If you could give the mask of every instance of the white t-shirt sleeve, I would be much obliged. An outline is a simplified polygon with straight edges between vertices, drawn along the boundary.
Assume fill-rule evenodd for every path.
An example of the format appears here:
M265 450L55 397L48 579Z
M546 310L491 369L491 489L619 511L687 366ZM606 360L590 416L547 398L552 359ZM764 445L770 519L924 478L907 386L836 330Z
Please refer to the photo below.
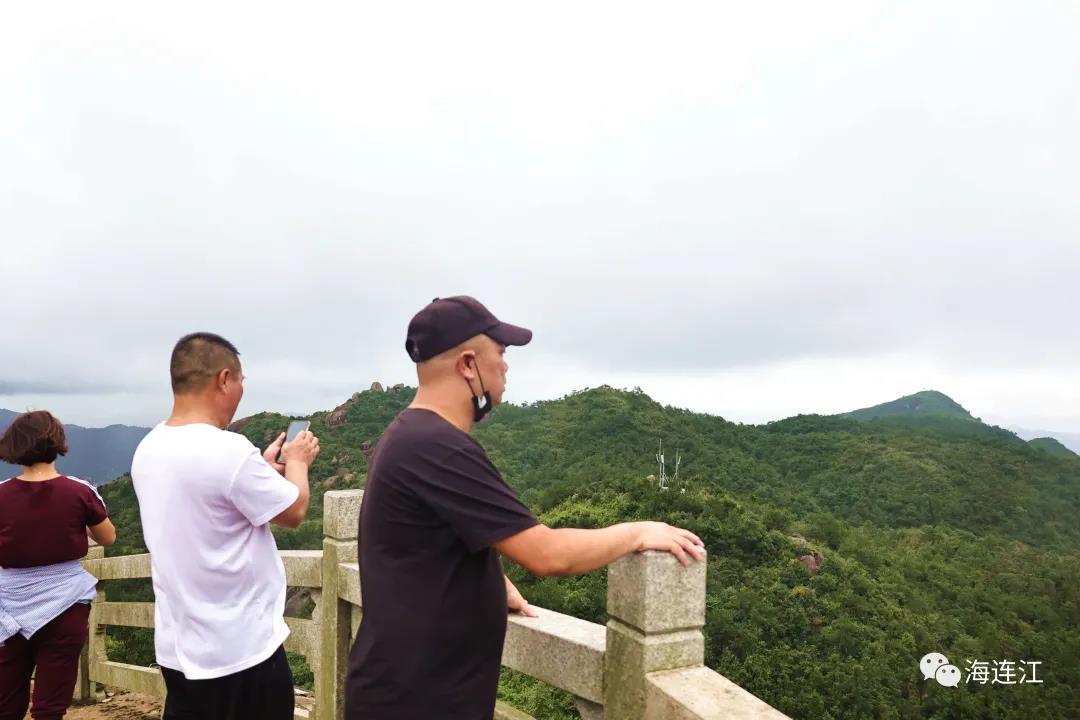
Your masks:
M299 489L270 466L255 447L245 459L238 470L229 489L228 498L247 519L256 527L266 524L294 503L299 495Z

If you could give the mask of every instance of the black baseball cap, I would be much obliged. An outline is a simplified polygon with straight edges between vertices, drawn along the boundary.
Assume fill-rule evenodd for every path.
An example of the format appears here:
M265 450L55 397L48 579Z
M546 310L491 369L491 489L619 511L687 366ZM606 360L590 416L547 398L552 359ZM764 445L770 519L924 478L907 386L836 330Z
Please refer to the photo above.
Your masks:
M531 330L500 321L482 304L474 298L463 295L445 298L436 298L416 314L409 323L405 348L411 359L418 364L444 352L479 334L484 334L504 346L524 346L532 340Z

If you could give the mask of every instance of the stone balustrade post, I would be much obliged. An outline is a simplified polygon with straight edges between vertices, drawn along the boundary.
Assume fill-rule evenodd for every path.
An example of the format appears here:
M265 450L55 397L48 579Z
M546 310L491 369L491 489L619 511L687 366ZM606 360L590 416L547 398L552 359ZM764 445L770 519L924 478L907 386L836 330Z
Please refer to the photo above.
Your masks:
M607 625L605 658L604 717L622 720L642 720L646 711L646 675L651 672L701 666L704 659L704 643L706 558L683 567L671 553L650 551L626 556L609 566L607 607L610 619Z
M344 720L344 694L354 612L360 611L339 597L340 579L338 569L339 563L357 563L357 537L360 507L363 495L363 490L328 491L324 496L324 532L322 578L322 597L319 605L321 633L319 670L316 675L316 713L319 720Z

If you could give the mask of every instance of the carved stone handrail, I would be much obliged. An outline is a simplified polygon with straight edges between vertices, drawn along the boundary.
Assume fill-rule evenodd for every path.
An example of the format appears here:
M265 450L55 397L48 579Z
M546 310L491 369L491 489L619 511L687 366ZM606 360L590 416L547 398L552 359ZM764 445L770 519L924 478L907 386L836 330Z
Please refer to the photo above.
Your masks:
M541 608L534 608L540 617L534 618L512 615L509 619L502 660L504 666L529 675L593 703L603 704L603 689L605 641L605 628L597 624Z
M626 556L609 567L607 604L610 617L607 627L538 607L538 617L509 616L502 664L572 694L584 720L604 718L623 720L718 720L723 717L753 720L783 720L784 715L704 665L705 561L682 567L671 554L650 552ZM315 676L315 706L310 715L299 709L296 717L340 720L344 719L344 688L349 650L363 617L362 584L357 562L357 530L362 491L329 491L324 496L324 541L322 551L281 551L288 587L308 588L316 605L311 619L285 618L291 630L285 649L305 656ZM89 642L82 659L76 698L96 698L102 684L164 698L165 688L158 670L109 661L104 650L106 626L154 627L154 603L109 602L101 590L91 610ZM150 554L104 558L102 548L93 545L83 565L100 580L149 578ZM521 720L529 716L501 704L496 708L496 719Z

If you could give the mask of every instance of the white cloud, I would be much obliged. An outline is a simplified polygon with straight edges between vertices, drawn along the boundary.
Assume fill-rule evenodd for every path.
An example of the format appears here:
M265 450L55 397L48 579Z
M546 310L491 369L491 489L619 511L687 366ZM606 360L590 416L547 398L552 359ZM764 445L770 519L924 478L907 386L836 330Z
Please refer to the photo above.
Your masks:
M411 381L402 343L407 318L434 295L476 293L499 314L537 330L535 346L515 353L518 399L558 396L585 384L640 385L666 401L749 420L872 404L925 386L1004 419L1042 418L1080 428L1069 386L1080 348L1075 328L1080 225L1075 195L1080 182L1078 6L1048 2L871 2L730 4L385 4L374 6L71 4L18 6L0 32L0 81L9 110L0 121L0 241L8 289L0 387L101 387L102 395L0 394L0 405L53 404L78 422L149 422L160 415L167 355L176 337L195 328L219 331L237 342L256 378L243 409L321 410L376 380Z

